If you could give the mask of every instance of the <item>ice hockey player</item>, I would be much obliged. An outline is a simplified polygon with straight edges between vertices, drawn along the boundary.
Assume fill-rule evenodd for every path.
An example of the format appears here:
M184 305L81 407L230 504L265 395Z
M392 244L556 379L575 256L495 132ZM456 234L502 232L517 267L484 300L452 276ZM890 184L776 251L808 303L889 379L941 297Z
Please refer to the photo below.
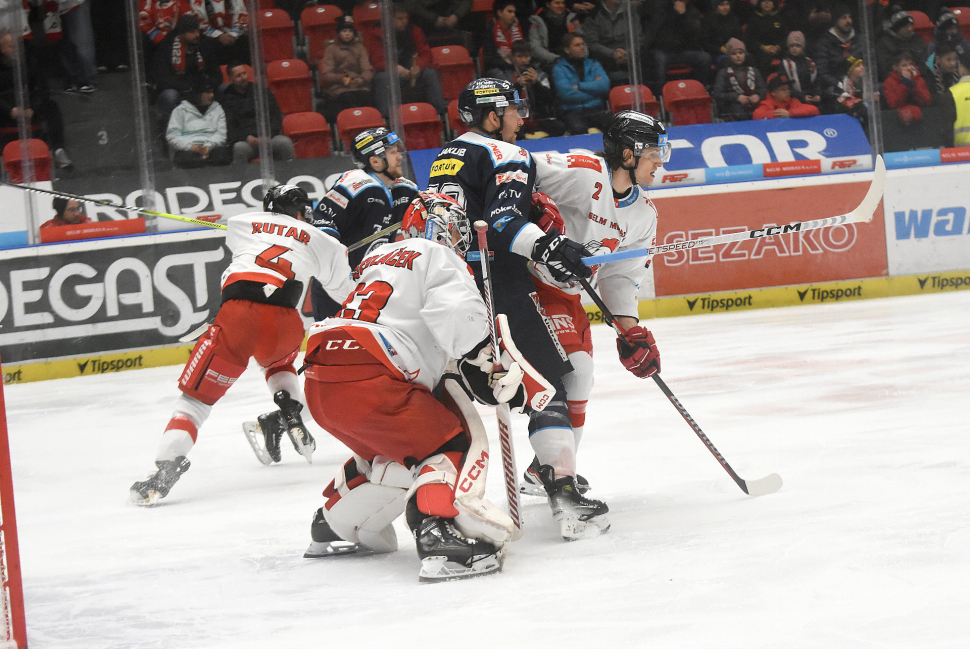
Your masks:
M404 213L418 191L417 185L402 175L404 144L395 133L383 127L365 129L355 137L351 145L352 157L358 169L343 173L319 202L313 212L312 223L348 246L392 225L401 221ZM318 321L335 314L341 304L330 299L317 282L313 282L311 291L314 319ZM366 246L351 252L349 260L352 269L372 250L394 239L396 233L392 231Z
M515 136L529 110L511 83L503 80L484 78L473 81L461 92L458 101L459 116L471 129L448 144L438 155L430 170L429 190L451 195L465 208L470 221L482 220L489 224L487 238L495 259L492 264L495 312L507 315L511 333L527 361L556 388L555 396L542 412L530 412L529 438L542 465L563 464L553 453L559 453L563 445L546 437L562 437L570 430L565 391L561 378L573 369L554 333L554 324L540 305L528 264L542 265L558 282L592 275L581 259L591 254L579 244L552 230L546 232L529 220L535 183L535 164L530 153L515 144ZM586 535L585 528L607 529L606 505L580 495L574 476L564 474L547 483L551 507L567 539ZM471 264L481 287L481 266L476 262Z
M305 222L312 205L306 192L297 186L277 185L267 192L263 202L264 212L247 213L228 218L226 243L233 257L222 278L222 304L213 323L197 342L177 384L182 392L156 453L157 471L145 480L131 485L131 500L138 505L152 505L167 494L178 479L191 466L186 457L196 441L199 429L215 404L245 370L250 358L255 358L263 370L267 384L279 408L275 417L260 418L268 450L279 458L279 441L285 430L299 451L309 460L315 445L301 418L302 401L298 378L293 364L304 338L304 324L297 309L309 278L315 276L334 299L342 300L354 287L344 245Z
M354 271L359 282L336 316L311 326L306 353L305 387L308 407L315 420L354 453L324 492L327 504L316 512L311 529L313 543L305 556L320 557L356 551L391 552L398 548L392 522L404 512L422 560L420 580L431 581L475 576L500 571L513 524L505 513L483 498L489 457L486 433L474 405L455 380L444 379L440 402L432 393L450 359L458 359L461 374L480 399L522 407L525 396L522 366L506 356L505 372L492 373L488 312L464 258L472 237L462 208L448 196L421 192L408 208L402 228L405 239L376 248Z
M540 193L535 194L536 207L545 214L539 223L564 223L564 233L585 246L593 255L655 245L658 212L644 190L653 180L655 172L669 159L671 149L664 126L652 117L636 111L623 111L614 116L603 137L605 150L599 155L545 153L535 156ZM541 304L555 322L558 339L567 352L574 371L563 376L571 427L538 430L531 438L538 455L525 474L524 492L531 486L539 494L560 478L576 476L576 452L583 433L586 407L593 383L592 343L588 319L581 303L582 288L575 282L561 281L540 264L531 268ZM647 267L641 258L595 266L595 276L601 298L628 334L627 340L616 340L621 363L633 374L644 379L660 371L660 358L652 333L639 325L637 296Z

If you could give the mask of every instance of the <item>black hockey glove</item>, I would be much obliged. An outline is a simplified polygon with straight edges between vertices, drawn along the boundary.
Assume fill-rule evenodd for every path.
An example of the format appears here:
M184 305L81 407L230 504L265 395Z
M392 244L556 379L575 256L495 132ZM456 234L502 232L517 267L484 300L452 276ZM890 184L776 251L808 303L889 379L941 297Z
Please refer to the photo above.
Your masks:
M576 278L589 279L592 275L592 270L581 262L581 258L592 256L582 245L567 238L552 228L548 233L536 240L532 254L532 260L546 265L555 280L559 282L567 282Z
M522 384L522 372L518 365L509 361L509 367L503 367L498 371L493 371L490 338L486 338L473 349L458 360L458 369L465 391L478 402L487 405L497 406L500 402L496 397L496 390L500 390L499 399L508 403L511 408L518 408L520 413L526 401L527 396L525 388ZM501 391L505 391L505 396L501 396Z

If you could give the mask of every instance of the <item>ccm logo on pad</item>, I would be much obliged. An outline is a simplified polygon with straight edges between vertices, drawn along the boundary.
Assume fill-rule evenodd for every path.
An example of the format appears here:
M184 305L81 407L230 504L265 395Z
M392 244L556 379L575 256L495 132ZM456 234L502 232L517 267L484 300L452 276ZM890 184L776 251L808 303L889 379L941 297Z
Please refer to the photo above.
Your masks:
M355 339L346 339L344 340L327 340L324 349L327 350L336 350L340 349L351 350L362 349Z

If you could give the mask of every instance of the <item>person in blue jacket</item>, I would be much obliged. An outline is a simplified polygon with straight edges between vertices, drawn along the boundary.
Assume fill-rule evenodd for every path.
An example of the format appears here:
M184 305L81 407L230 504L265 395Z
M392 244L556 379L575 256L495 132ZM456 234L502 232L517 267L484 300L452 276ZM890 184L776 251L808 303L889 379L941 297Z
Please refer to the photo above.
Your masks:
M565 55L555 66L553 70L554 87L561 100L561 106L566 127L571 134L596 133L602 132L608 124L612 116L607 107L606 102L610 89L609 77L600 63L588 57L585 42L582 36L574 32L566 35L563 40Z

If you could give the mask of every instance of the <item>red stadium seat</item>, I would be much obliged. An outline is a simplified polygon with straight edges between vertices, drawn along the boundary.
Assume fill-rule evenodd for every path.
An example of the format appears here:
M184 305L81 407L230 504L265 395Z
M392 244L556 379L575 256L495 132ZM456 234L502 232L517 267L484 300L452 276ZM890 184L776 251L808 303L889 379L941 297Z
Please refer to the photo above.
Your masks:
M255 82L255 77L253 68L249 64L244 64L247 74L247 78L251 83ZM227 65L221 65L220 67L222 75L223 83L229 83L229 79L227 69Z
M450 45L432 48L432 66L439 72L444 98L448 100L457 99L462 89L475 78L475 66L468 52L464 47L457 45Z
M260 10L258 20L261 32L264 58L267 62L294 58L294 51L293 42L295 31L294 25L286 11L280 9Z
M449 123L449 127L452 133L452 137L456 137L467 132L469 128L461 119L458 110L458 101L456 99L449 102L447 115Z
M963 37L970 40L970 8L966 7L951 7L950 10L957 18Z
M282 123L282 134L290 138L293 142L297 159L325 157L331 154L331 130L325 118L319 113L315 112L291 113L285 116Z
M628 85L615 87L610 91L609 98L610 111L614 114L623 110L631 109L635 109L636 101L636 97L634 91L634 86ZM648 87L640 85L639 89L643 112L657 118L661 109L659 103L655 98Z
M378 110L372 107L347 108L337 115L337 125L339 137L342 142L347 153L351 152L351 142L357 134L366 129L385 125L383 118Z
M363 33L364 31L380 26L382 15L380 3L371 1L358 4L353 8L353 19L359 31Z
M50 150L44 141L32 138L27 140L29 155L33 162L33 177L35 182L51 181L51 168L52 164ZM10 142L3 148L2 155L4 169L11 183L19 184L24 182L22 149L20 140L15 140Z
M259 0L258 6L259 10L267 10L276 8L275 1L273 0Z
M934 24L924 12L913 10L907 11L914 20L914 29L920 36L927 45L933 40Z
M416 150L438 148L442 145L441 137L443 126L440 117L432 105L425 103L404 104L401 108L401 113L405 144L408 150Z
M664 106L668 113L672 115L673 125L680 126L695 124L706 124L712 122L712 110L713 101L701 83L695 80L686 79L667 82L663 88L662 94Z
M471 12L478 13L485 13L491 15L493 11L494 0L473 0Z
M301 15L301 28L307 43L310 65L315 66L323 56L328 41L336 39L336 32L335 28L336 20L343 15L341 9L332 5L319 5L305 8Z
M267 84L272 91L283 114L313 111L313 81L306 63L298 59L290 59L271 62L267 64Z

